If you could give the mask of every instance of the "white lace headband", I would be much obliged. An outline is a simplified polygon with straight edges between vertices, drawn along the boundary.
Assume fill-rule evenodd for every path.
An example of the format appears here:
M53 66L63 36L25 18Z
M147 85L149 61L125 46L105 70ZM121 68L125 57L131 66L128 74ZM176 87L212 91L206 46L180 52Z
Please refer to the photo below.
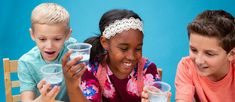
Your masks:
M108 39L109 39L113 36L114 36L118 33L120 33L124 31L125 30L133 29L137 29L141 31L143 31L143 25L142 21L141 21L138 19L136 19L132 17L128 18L130 19L125 18L121 20L117 20L113 23L106 27L105 26L105 30L103 32L103 36Z

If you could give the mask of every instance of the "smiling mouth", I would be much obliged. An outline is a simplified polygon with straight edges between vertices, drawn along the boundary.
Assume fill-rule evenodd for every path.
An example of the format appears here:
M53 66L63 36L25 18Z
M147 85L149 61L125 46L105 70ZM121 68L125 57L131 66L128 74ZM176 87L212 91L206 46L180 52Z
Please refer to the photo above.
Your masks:
M129 69L132 68L133 64L134 63L128 62L124 62L123 65L124 70L125 69Z
M128 67L132 66L132 63L124 63L124 65Z
M204 70L210 68L208 67L202 67L198 66L199 71L200 70Z

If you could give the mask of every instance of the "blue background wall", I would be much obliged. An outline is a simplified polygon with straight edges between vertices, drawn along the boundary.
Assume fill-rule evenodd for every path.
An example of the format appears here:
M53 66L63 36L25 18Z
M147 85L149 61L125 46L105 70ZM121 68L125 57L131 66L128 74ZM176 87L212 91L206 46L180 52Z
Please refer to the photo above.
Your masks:
M235 15L235 0L166 0L1 0L0 7L1 7L0 12L0 59L7 57L11 59L18 59L21 55L25 53L32 48L35 44L30 38L28 30L30 26L30 17L32 9L37 5L43 2L54 2L59 4L65 7L69 11L71 18L71 26L73 30L72 36L81 42L87 38L96 34L99 33L98 28L98 23L100 18L102 14L108 10L116 8L122 8L134 10L135 12L139 14L144 21L144 32L145 36L144 41L144 47L143 54L151 60L155 62L157 66L163 68L163 80L171 84L173 96L171 101L174 101L175 90L174 85L174 79L176 71L177 64L181 57L188 55L188 43L186 27L189 22L192 21L195 16L201 12L207 9L223 9ZM5 101L5 98L2 61L0 61L0 99Z

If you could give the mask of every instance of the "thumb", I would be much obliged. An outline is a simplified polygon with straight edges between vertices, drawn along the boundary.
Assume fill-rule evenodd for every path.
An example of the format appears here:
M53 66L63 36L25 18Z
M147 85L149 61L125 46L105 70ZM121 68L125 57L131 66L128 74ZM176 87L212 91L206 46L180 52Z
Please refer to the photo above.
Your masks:
M170 92L167 93L167 99L168 97L167 102L168 102L172 101L171 100L172 93Z

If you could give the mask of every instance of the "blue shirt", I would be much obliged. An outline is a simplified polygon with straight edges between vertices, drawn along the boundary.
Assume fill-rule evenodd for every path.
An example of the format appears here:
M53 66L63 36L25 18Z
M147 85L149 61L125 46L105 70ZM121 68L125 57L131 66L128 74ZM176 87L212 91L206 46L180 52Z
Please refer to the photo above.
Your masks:
M27 91L33 91L37 98L40 94L40 93L37 87L37 85L43 78L42 74L40 70L40 69L43 65L48 64L48 62L44 62L46 61L43 59L41 54L40 51L36 45L35 47L21 57L20 56L18 67L18 77L20 81L20 92ZM54 61L50 62L49 63L57 63L61 64L63 55L68 51L67 46L72 43L76 43L77 42L76 39L72 38L69 38L66 42L65 40L64 46L60 52L58 56ZM60 91L56 98L56 100L67 101L70 99L68 98L65 83L64 79L60 87Z

